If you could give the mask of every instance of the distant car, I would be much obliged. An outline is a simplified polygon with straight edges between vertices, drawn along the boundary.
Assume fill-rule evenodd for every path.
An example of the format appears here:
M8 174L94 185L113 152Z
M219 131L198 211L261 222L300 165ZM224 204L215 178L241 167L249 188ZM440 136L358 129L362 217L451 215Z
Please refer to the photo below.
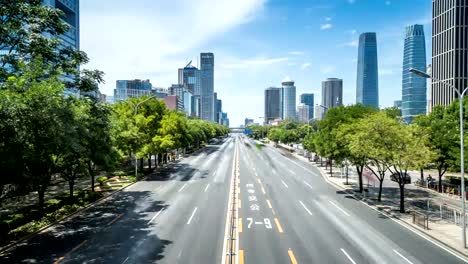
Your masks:
M403 177L402 177L404 181L405 184L410 184L411 182L411 176L409 174L405 173L404 173ZM395 173L390 176L390 179L395 182L399 182L400 176L398 173Z

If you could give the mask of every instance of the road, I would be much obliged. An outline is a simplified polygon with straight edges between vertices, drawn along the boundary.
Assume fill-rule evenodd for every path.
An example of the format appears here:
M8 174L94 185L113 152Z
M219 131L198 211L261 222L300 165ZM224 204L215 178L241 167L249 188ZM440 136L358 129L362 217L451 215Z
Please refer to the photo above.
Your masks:
M225 259L225 247L227 239L229 205L234 203L237 214L236 256L238 263L386 263L465 263L463 260L430 242L326 183L317 169L306 163L269 146L259 147L252 141L242 136L234 135L217 145L210 145L198 154L187 158L161 171L155 176L131 186L77 215L25 241L0 255L0 263L222 263ZM238 180L239 188L232 188L233 178Z

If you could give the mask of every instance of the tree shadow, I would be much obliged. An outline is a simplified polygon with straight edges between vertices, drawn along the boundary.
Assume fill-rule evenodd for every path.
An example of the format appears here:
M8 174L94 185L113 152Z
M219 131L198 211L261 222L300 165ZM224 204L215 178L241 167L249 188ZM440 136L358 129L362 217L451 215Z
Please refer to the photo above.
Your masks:
M158 211L168 206L160 201L152 200L148 191L122 191L85 210L79 214L64 221L22 242L0 255L0 263L52 263L63 256L62 263L122 263L128 256L132 263L143 263L154 262L164 257L164 250L172 241L159 238L154 229L148 222L148 213Z

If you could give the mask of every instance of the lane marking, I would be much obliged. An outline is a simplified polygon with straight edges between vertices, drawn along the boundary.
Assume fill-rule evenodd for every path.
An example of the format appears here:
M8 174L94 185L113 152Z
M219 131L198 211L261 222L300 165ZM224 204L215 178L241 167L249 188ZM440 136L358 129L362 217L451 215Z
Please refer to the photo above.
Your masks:
M242 233L243 228L242 223L242 218L239 218L238 221L238 227L239 233Z
M282 180L281 179L282 184L287 188L288 188L288 185Z
M313 188L310 184L305 181L303 181L305 185L309 187L310 189L314 189Z
M268 205L269 208L272 209L272 206L269 200L267 199L266 201Z
M279 233L283 233L283 230L279 221L277 218L274 218L274 220L277 226Z
M161 210L156 213L148 223L149 224L161 214L164 209L163 207Z
M347 212L332 201L330 200L329 202L342 212L344 214L347 216L350 216Z
M127 257L122 263L122 264L126 263L129 259L129 257Z
M292 250L290 248L288 251L288 254L290 258L292 264L296 264L298 263L296 259Z
M341 249L342 253L345 255L352 264L356 264L356 263L346 251L342 248Z
M180 192L186 187L187 183L186 183L177 191Z
M272 171L275 175L277 173L276 169L272 169Z
M292 171L291 169L287 169L291 174L296 175L297 175L296 172Z
M262 186L261 189L264 195L265 193L266 195L266 192L264 188Z
M238 199L238 208L241 208L241 199Z
M157 190L161 189L162 185L160 185L153 190L154 191L159 191Z
M413 262L412 262L407 258L397 251L398 250L393 249L394 252L408 263L411 264L413 264Z
M261 183L261 181L259 177L257 180L260 185ZM257 177L258 177L258 176L257 175Z
M239 260L238 258L239 264L244 264L244 250L239 250Z
M116 217L111 221L106 225L108 226L112 224L122 217L124 214L123 213L118 215L116 216L118 217Z
M302 201L299 201L303 208L307 211L309 215L312 215L312 213L306 206Z
M61 262L66 257L72 253L77 250L87 242L87 240L85 240L73 248L72 249L72 250L68 252L64 255L55 261L54 264L57 264Z
M276 215L276 213L274 209L272 209L273 216L274 215Z
M194 210L195 211L193 211L191 216L188 221L187 224L188 226L190 224L195 214L196 213L198 208L196 206Z
M205 193L208 189L210 185L209 183L208 183L204 190Z

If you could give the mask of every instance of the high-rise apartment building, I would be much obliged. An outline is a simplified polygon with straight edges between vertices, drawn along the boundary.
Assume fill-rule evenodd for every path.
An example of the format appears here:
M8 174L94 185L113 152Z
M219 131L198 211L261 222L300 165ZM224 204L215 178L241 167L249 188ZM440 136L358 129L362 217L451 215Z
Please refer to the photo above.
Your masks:
M343 81L342 79L334 78L328 78L328 79L322 82L322 105L326 112L326 110L337 106L342 105L343 93Z
M314 117L314 94L312 93L305 93L300 95L300 103L302 103L308 106L309 106L309 119L313 119Z
M139 97L152 94L152 85L149 80L142 80L137 79L133 80L116 80L116 87L114 90L114 98L115 102L122 101L120 100L125 100L132 97Z
M359 39L358 56L357 81L356 102L368 106L379 107L378 77L377 41L376 38L376 33L371 32L369 33L362 33Z
M468 0L432 0L432 7L433 12L432 21L432 76L439 81L432 81L431 88L431 109L437 105L448 105L457 97L456 93L442 82L448 83L456 87L460 92L468 86Z
M269 124L273 120L282 118L282 88L270 87L265 90L264 99L265 99L264 106L264 120L265 124Z
M302 123L308 123L310 119L309 112L310 114L310 109L309 105L303 104L305 103L300 103L297 108L297 120Z
M323 119L325 110L321 105L317 104L316 104L314 108L314 118L317 120L321 120Z
M406 27L404 49L403 67L402 76L402 95L401 108L403 120L407 123L411 123L416 115L426 114L427 96L426 92L427 88L426 78L410 73L409 69L414 68L424 72L426 69L426 55L424 29L422 25L413 25Z
M201 91L200 95L201 97L201 119L209 121L214 121L215 116L214 113L214 94L213 96L214 90L214 53L200 53L200 69Z
M296 88L294 85L294 81L292 80L288 77L286 77L282 82L282 91L283 97L282 95L283 100L282 105L283 103L283 119L285 120L287 119L296 120Z

